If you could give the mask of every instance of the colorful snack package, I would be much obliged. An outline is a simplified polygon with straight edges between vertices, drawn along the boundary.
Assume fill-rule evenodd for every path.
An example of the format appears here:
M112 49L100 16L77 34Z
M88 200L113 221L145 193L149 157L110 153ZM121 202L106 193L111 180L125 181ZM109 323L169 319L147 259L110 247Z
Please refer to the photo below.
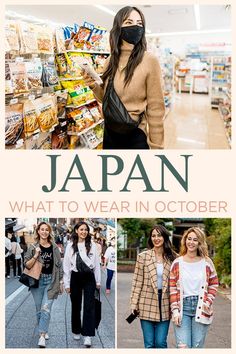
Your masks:
M39 115L38 116L38 120L40 128L42 132L46 132L48 131L56 125L58 124L57 111L56 107L55 106L55 99L51 96L43 96L43 97L36 100L34 101L37 101L37 107Z
M80 65L81 58L83 58L83 54L81 53L75 52L71 51L73 52L68 52L66 57L68 66L68 71L71 77L77 77L77 78L81 76L82 74L81 68Z
M67 96L68 96L67 92L56 92L57 102L57 115L58 119L61 118L65 118L66 116L66 112Z
M13 92L13 84L12 82L10 70L9 63L5 63L5 94L12 94Z
M88 28L84 26L81 26L75 36L73 37L74 47L79 49L83 49L84 43L87 42L91 34L91 29Z
M56 45L56 49L57 53L60 53L65 51L66 49L65 45L65 41L64 32L62 28L57 28L55 31Z
M94 27L89 38L89 42L92 44L92 48L95 50L100 50L100 44L103 37L107 31L106 29L99 26L95 27Z
M24 104L23 111L24 131L27 138L39 131L38 115L37 112L36 107L33 101L30 100L26 100Z
M5 114L5 144L7 147L13 145L17 144L17 140L18 142L22 137L23 130L24 126L23 121L23 105L19 103L17 103L7 106L6 105Z
M104 70L104 66L106 61L108 57L108 55L93 55L93 59L95 64L95 69L98 74L102 74Z
M66 56L65 53L60 53L62 54L57 54L56 57L56 62L58 66L59 72L59 76L64 77L66 77L67 72L68 72Z
M13 90L14 94L18 94L27 92L29 91L27 83L27 80L26 67L24 62L16 62L14 63L9 63L11 78L12 76Z
M20 46L20 53L23 54L36 53L38 52L36 27L33 24L24 22L19 20L18 25L19 30Z
M90 104L89 103L88 108L95 122L97 122L102 118L100 109L98 104L96 103L98 102L95 102Z
M19 49L18 33L18 29L17 22L13 20L6 20L5 23L5 36L9 46L11 52L12 51L19 51L20 47Z
M29 90L41 90L43 87L42 80L41 82L42 74L42 64L40 58L35 58L33 61L25 63L26 67L27 77L28 82L28 86Z
M54 86L59 84L58 78L55 66L54 61L48 61L43 64L43 73L42 78L43 86L47 87Z
M52 30L48 27L44 27L42 26L36 25L37 33L37 43L38 51L39 53L52 54L54 53L53 48L53 34Z
M40 133L30 137L30 138L25 141L25 148L28 150L48 150L52 149L51 142L51 133L44 133L40 132Z
M52 133L52 149L67 149L69 144L67 134L67 129L66 125L65 128L63 127L59 124L59 125L55 127L55 129Z

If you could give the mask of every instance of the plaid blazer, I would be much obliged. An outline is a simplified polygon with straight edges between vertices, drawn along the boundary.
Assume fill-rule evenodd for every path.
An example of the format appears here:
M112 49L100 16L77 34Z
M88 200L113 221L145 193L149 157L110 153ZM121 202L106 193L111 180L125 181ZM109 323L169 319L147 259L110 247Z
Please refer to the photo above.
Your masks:
M131 302L131 309L134 310L135 309L139 311L139 315L140 319L142 319L159 322L160 320L160 316L158 296L157 280L157 276L156 261L154 249L141 252L137 257L133 279L132 286L130 304ZM162 293L162 300L161 304L162 320L164 321L170 319L170 312L169 289L169 275L170 271L171 263L170 261L164 261L163 268Z

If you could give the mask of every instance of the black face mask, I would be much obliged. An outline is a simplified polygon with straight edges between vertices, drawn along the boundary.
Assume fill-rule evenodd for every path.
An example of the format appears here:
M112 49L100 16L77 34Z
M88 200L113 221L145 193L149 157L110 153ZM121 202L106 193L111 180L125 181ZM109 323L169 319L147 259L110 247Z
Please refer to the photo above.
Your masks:
M121 27L121 38L127 42L131 44L136 45L141 39L144 33L144 28L140 26L136 25L132 25L134 26Z

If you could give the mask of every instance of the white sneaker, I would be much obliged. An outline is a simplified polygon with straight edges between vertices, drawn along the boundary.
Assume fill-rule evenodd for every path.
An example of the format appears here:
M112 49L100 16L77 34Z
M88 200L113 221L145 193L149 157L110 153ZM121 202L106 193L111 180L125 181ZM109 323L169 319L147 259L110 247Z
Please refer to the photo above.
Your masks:
M76 340L80 340L80 336L81 338L80 334L73 334L73 338Z
M45 337L41 335L38 342L38 346L41 348L45 348L46 346Z
M91 337L87 336L85 336L84 339L84 346L89 347L91 347Z
M48 333L45 333L45 339L48 340L49 340L50 337L49 337Z

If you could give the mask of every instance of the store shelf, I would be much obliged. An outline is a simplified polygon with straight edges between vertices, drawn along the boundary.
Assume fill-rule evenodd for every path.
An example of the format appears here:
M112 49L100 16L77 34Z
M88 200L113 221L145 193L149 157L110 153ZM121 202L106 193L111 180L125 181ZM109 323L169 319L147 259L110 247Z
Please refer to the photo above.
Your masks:
M66 108L76 108L74 109L78 108L82 107L82 106L91 104L92 103L97 102L97 100L95 99L91 100L90 100L86 102L76 106L74 105L67 105Z
M85 129L80 132L72 132L68 131L67 134L71 136L80 136L84 134L90 130L94 128L98 125L102 123L104 120L105 119L100 119L100 120L89 127Z
M86 50L88 51L84 50L79 50L73 49L75 50L71 49L73 50L67 50L64 52L58 53L56 54L60 54L72 52L80 53L89 54L93 54L98 55L96 54L105 55L110 55L110 52L100 51L92 51Z

